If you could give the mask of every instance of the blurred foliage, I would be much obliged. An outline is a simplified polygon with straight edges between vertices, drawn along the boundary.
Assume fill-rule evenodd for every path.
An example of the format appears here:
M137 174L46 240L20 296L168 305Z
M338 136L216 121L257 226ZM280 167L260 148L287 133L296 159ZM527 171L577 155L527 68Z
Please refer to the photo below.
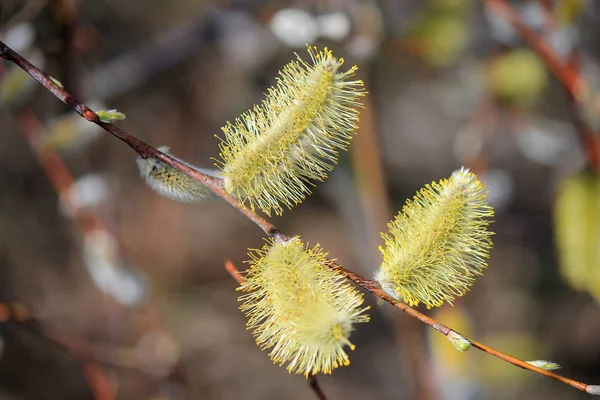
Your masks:
M2 79L2 84L0 87L0 106L6 106L17 101L28 93L35 87L36 83L30 76L17 66L10 66L6 71Z
M455 62L468 43L470 33L467 19L469 15L471 0L436 0L429 3L424 11L415 19L404 40L406 48L419 56L427 63L436 67L445 67Z
M557 0L555 7L555 16L558 22L562 25L569 26L576 22L576 19L580 16L584 6L586 2L585 0Z
M587 291L600 301L600 179L590 172L582 172L562 180L558 191L554 209L555 226L561 271L568 283L578 291Z
M492 59L489 68L489 83L491 91L500 102L507 105L524 108L530 108L536 105L548 82L545 66L536 54L529 50L525 49L511 50Z

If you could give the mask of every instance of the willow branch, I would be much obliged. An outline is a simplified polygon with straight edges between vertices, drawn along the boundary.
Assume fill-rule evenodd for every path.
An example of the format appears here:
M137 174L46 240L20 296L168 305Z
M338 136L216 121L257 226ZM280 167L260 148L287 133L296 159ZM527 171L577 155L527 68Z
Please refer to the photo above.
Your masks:
M57 84L45 73L15 52L0 40L0 57L10 61L16 64L41 84L56 97L75 111L85 119L99 126L128 145L143 158L155 158L172 167L185 173L208 187L219 197L231 204L262 229L270 237L276 236L277 230L271 223L251 211L241 204L232 196L225 191L223 187L222 179L212 177L197 171L174 158L162 152L122 130L111 123L101 122L97 114L86 105L76 99Z
M279 230L268 221L247 208L234 197L225 192L222 180L205 175L153 147L111 124L101 122L97 114L54 83L49 76L26 60L0 41L0 57L15 63L45 87L59 99L72 108L85 119L98 125L131 147L136 153L145 158L149 157L158 159L168 165L190 176L208 187L219 197L223 199L241 212L258 226L275 241L285 241L291 238ZM452 333L458 333L445 325L427 316L386 294L377 282L365 278L350 271L335 263L331 263L331 268L340 273L364 289L448 337ZM472 346L516 366L556 380L589 394L600 395L600 385L590 385L569 379L555 373L538 368L524 361L467 338L471 342ZM488 0L487 4L505 4L500 1Z
M383 291L379 284L349 271L338 265L334 265L334 269L343 274L350 280L354 282L359 286L404 312L414 318L415 318L446 336L453 334L457 334L469 341L473 347L523 369L529 370L571 386L581 391L591 394L600 395L600 385L591 385L573 380L562 376L553 372L538 368L518 358L509 355L471 339L432 318L425 315L403 303L393 298Z

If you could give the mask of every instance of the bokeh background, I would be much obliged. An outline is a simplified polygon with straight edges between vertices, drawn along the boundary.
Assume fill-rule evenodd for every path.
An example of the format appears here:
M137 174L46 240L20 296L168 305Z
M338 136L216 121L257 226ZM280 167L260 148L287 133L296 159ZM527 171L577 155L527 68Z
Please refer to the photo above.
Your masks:
M592 384L600 384L600 186L588 157L599 123L594 93L600 93L600 8L595 1L573 0L509 2L559 56L571 60L589 83L592 95L584 103L576 103L503 18L475 0L301 0L294 1L2 0L0 7L0 38L65 85L66 89L94 109L119 109L128 117L117 125L154 146L169 145L174 154L203 167L212 167L220 127L260 101L281 67L298 55L306 57L305 43L329 47L349 65L356 64L368 90L358 135L336 169L304 203L271 220L284 231L321 245L346 268L370 277L380 261L378 248L386 223L420 187L464 165L475 171L487 183L496 212L494 244L488 270L456 305L426 312L457 330L508 353L527 360L546 359L560 363L563 375ZM223 267L228 258L243 270L247 249L263 246L262 231L221 200L198 206L176 204L153 193L140 178L130 148L83 120L8 61L0 64L0 302L0 399L315 399L305 379L277 367L257 348L238 308L236 284ZM461 354L442 336L368 295L373 322L356 327L351 365L319 379L328 399L583 399L587 395L474 350Z

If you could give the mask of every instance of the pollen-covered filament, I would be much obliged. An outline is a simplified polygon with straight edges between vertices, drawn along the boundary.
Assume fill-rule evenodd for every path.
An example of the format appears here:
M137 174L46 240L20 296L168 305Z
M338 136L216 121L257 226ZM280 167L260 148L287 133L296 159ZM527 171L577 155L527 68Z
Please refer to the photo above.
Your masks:
M363 95L362 82L346 80L356 71L354 67L344 73L338 71L344 60L334 58L329 50L321 51L308 47L314 65L308 64L301 60L288 64L281 73L276 87L269 89L264 103L245 113L232 124L228 123L223 129L225 137L220 146L222 160L219 164L223 171L225 189L243 201L248 201L252 208L257 207L269 214L273 209L279 215L282 211L281 204L291 207L302 201L309 192L309 186L324 179L337 161L339 149L346 149L356 125L358 114L354 108L358 104L358 98Z

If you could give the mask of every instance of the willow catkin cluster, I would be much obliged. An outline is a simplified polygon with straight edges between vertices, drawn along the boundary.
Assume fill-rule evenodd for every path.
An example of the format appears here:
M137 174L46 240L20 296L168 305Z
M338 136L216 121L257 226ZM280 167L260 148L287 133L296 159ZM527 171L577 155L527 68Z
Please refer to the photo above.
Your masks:
M280 365L287 363L287 371L302 374L330 373L337 367L350 364L344 346L354 349L349 338L354 323L367 322L369 317L363 313L369 307L361 307L364 297L345 281L344 277L329 268L325 253L317 246L309 250L299 238L295 237L285 243L275 242L251 253L251 267L245 275L245 281L239 289L247 293L240 297L241 309L248 317L247 328L252 330L258 345L264 350L269 349L271 359Z
M344 72L340 71L344 59L338 59L326 48L322 51L308 46L311 64L299 59L286 65L280 73L276 86L269 89L266 98L262 104L243 114L233 123L228 123L223 127L224 137L220 145L220 158L216 163L222 169L226 191L249 205L253 210L257 207L269 215L273 210L277 215L283 212L282 204L290 208L302 201L310 191L309 186L324 180L337 162L339 151L346 149L356 128L358 117L359 98L364 95L362 81L352 79L357 67L352 67Z
M454 172L450 178L426 186L418 192L412 201L408 200L403 209L389 225L389 232L382 235L385 241L385 248L380 248L383 255L383 262L375 278L386 292L397 299L401 298L410 305L424 304L429 308L442 305L445 301L451 304L454 298L462 296L486 266L492 233L488 231L489 217L493 216L493 208L487 204L485 188L475 175L464 168Z

